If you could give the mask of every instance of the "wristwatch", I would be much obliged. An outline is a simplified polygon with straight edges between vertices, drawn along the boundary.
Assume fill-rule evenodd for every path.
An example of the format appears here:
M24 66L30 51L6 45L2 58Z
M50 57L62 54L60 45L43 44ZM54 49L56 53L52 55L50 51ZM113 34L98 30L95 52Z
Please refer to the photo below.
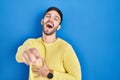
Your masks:
M47 78L52 79L53 77L53 73L48 73Z

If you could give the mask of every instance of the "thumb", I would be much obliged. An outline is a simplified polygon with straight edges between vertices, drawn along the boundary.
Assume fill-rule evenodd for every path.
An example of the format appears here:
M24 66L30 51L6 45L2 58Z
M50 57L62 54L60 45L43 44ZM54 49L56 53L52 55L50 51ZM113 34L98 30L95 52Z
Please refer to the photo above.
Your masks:
M40 66L42 66L43 62L42 64L42 58L38 58L35 63Z
M43 58L42 58L41 62L42 60L42 65L46 67L47 67L47 66Z

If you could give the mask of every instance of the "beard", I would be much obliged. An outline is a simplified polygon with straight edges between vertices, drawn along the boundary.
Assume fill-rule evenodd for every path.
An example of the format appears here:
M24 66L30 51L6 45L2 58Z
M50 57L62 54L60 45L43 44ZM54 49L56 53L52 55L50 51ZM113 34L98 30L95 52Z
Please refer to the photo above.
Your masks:
M60 25L56 26L49 20L48 21L44 23L44 20L43 23L42 27L43 25L42 29L43 33L48 36L53 35L55 33L56 33L57 30L59 26ZM46 30L46 26L47 27L49 26L49 28L53 29L51 30ZM48 24L49 23L51 24Z
M45 35L49 36L55 33L56 32L58 27L53 27L52 31L46 30L45 29L43 26L43 31Z

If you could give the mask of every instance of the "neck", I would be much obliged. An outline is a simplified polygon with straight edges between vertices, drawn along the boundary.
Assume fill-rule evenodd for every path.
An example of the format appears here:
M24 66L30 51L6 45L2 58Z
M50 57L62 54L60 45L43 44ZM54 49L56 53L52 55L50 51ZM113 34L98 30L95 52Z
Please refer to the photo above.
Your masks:
M47 43L51 43L55 42L57 38L55 32L53 35L49 35L49 36L44 34L43 32L42 40Z

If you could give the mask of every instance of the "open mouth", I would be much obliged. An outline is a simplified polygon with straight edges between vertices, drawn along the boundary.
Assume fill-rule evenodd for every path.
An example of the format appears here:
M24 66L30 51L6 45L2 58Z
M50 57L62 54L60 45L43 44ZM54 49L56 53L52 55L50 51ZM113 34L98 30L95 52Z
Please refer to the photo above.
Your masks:
M48 23L46 27L50 29L54 27L53 26L49 24Z

